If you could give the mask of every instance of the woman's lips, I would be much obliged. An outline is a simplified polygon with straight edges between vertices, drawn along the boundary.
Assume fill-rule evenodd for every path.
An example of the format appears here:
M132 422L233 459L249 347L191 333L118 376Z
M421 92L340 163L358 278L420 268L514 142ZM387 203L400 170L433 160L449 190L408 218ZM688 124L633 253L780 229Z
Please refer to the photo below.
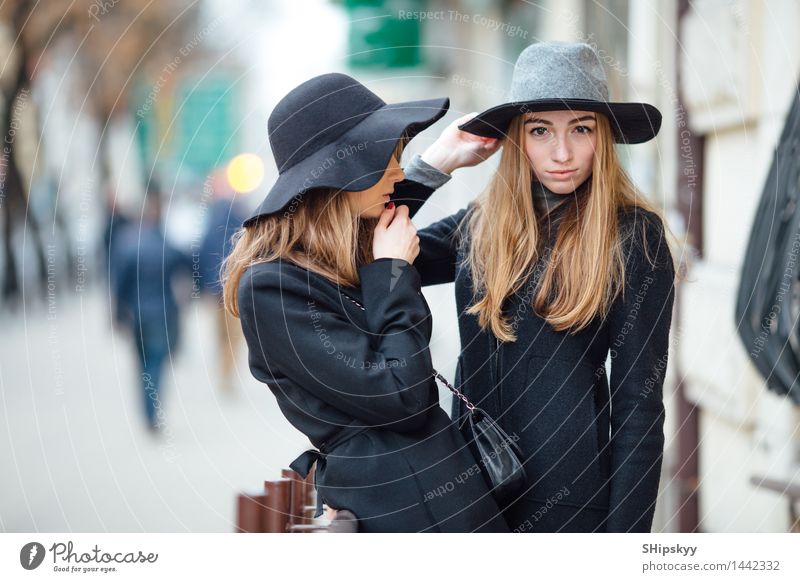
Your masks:
M556 178L564 178L572 175L576 170L566 170L564 171L550 171L547 173Z

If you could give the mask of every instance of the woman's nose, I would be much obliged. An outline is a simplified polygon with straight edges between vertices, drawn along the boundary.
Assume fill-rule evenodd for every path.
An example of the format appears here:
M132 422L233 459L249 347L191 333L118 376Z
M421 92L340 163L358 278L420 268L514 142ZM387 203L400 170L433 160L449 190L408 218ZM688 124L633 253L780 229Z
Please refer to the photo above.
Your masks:
M551 157L554 161L562 163L568 161L571 157L571 151L567 144L565 140L561 139L555 139L551 153Z

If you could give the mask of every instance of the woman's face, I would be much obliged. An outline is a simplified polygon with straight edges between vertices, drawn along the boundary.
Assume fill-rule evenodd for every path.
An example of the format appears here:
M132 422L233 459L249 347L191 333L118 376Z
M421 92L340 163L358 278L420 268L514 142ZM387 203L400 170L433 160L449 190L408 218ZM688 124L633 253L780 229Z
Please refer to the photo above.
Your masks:
M374 186L362 191L346 191L352 207L357 215L363 218L379 218L384 208L386 203L390 202L390 196L394 191L394 185L398 182L404 180L405 176L394 154L381 178Z
M597 124L596 113L587 111L546 111L526 114L524 125L524 145L526 154L537 180L553 192L560 194L570 194L591 175L594 155L597 140L596 133Z

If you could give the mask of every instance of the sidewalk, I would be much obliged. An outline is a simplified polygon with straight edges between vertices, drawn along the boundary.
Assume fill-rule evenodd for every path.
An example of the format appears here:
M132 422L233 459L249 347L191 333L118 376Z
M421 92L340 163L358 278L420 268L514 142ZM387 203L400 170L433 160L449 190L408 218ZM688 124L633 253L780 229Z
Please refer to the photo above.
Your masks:
M253 379L248 370L244 345L239 360L240 388L238 396L229 397L215 389L216 375L211 315L201 301L193 300L183 315L183 345L172 366L166 367L163 404L167 429L160 437L151 436L145 428L133 350L128 337L111 329L104 291L96 289L58 301L49 313L46 306L17 316L5 314L0 345L0 465L4 468L0 487L0 531L227 532L235 529L235 497L238 491L260 490L265 479L274 479L307 444L307 440L284 420L268 388Z

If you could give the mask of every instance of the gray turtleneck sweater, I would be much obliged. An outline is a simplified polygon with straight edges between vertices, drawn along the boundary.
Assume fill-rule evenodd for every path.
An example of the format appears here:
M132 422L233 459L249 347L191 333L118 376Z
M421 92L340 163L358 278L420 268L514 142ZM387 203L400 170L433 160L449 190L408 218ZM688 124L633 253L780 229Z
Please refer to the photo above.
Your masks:
M561 194L556 193L544 186L541 182L534 180L532 183L532 190L534 207L538 216L544 216L548 214L563 202L573 198L575 193Z

